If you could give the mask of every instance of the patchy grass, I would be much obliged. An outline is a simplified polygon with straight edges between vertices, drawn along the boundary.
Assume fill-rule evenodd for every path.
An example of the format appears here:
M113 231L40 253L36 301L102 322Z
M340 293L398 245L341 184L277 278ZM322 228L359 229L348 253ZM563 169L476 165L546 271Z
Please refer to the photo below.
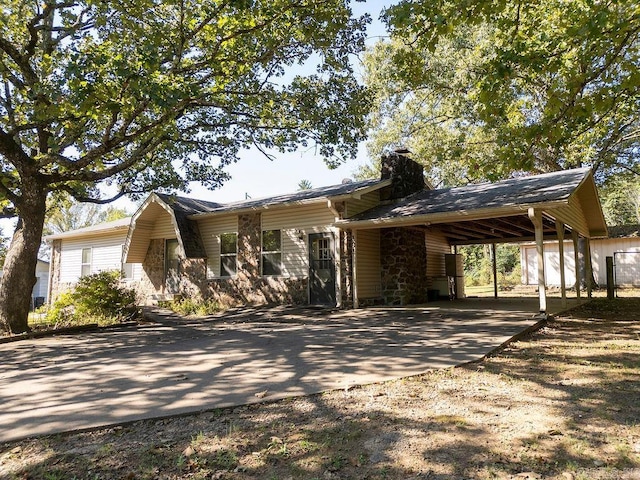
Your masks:
M185 417L137 422L126 426L26 440L0 445L0 477L10 479L367 479L524 479L589 480L640 479L640 298L609 301L598 299L550 322L544 329L483 361L460 368L441 370L410 378L270 403L211 411Z

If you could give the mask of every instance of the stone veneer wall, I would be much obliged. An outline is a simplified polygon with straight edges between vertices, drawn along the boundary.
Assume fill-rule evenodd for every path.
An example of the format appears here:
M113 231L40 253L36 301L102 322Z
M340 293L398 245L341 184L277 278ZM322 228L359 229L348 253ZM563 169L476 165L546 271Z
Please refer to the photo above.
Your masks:
M207 276L206 259L202 258L189 258L180 260L180 278L179 291L184 297L196 299L202 299L207 289Z
M352 230L340 230L339 239L340 265L340 280L341 302L341 308L352 308L354 300L353 283L353 251L354 249L353 234Z
M381 193L381 200L399 199L411 194L424 190L425 186L423 166L412 160L408 157L402 154L396 152L383 156L381 166L381 179L392 179L392 184L388 189L384 189Z
M164 294L164 271L165 265L164 258L165 248L164 239L151 239L149 245L145 259L142 265L142 277L136 288L140 303L147 303L147 300Z
M52 240L50 266L49 293L48 299L49 303L53 303L58 295L65 289L64 285L60 283L60 266L62 239Z
M228 305L239 305L248 304L252 305L267 304L306 304L308 300L308 278L262 277L260 269L261 251L261 213L254 213L242 214L238 216L238 237L237 260L238 269L235 277L211 280L208 281L205 296L209 297Z
M401 227L381 229L380 237L381 259L381 271L382 294L387 305L402 305L426 302L426 245L424 232Z

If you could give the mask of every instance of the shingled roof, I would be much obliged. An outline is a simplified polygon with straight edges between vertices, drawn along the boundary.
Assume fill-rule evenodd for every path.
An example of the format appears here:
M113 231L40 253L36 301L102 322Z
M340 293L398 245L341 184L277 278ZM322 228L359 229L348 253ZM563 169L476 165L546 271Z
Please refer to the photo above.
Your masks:
M329 186L303 190L292 193L273 196L255 199L251 199L224 204L212 204L208 202L202 202L208 205L203 205L200 212L194 212L192 215L222 213L244 210L254 210L266 208L277 205L281 206L314 202L320 200L347 196L382 187L389 184L389 180L370 179L362 181L345 183Z
M384 205L368 210L345 221L349 223L370 220L379 220L437 214L469 211L510 206L525 206L558 201L567 200L589 172L589 169L576 169L527 177L515 178L493 183L472 184L460 187L421 191L389 205Z
M568 212L570 200L584 183L585 206L581 210L589 209L598 203L594 180L586 181L592 177L590 168L581 168L525 177L514 178L493 183L470 184L466 186L442 189L421 191L389 204L372 208L353 217L335 222L338 227L362 228L375 226L444 223L469 219L526 214L528 208L556 208L557 218L564 220L575 212ZM606 236L606 226L598 205L598 212L591 212L592 218L586 220L589 226L580 226L582 235Z

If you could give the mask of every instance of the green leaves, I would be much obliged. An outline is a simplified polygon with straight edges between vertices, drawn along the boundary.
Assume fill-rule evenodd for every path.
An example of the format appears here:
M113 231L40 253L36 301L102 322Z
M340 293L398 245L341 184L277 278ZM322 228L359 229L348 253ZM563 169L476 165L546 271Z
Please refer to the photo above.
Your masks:
M638 121L640 81L640 9L636 2L593 2L585 0L552 0L545 2L479 2L475 1L401 2L384 13L395 40L385 46L377 46L368 55L368 83L377 94L376 113L372 116L373 136L371 147L374 152L402 143L427 162L436 182L459 183L478 178L502 177L518 170L547 171L589 164L606 175L636 164L640 126ZM451 165L456 165L451 175L446 172Z
M237 160L240 149L253 145L287 151L301 145L315 145L332 166L355 154L356 144L363 137L365 108L363 89L353 77L348 57L363 48L365 19L352 19L348 2L336 0L321 2L288 0L227 2L216 0L142 0L119 2L87 0L65 3L10 0L0 10L0 77L6 88L0 88L0 131L7 133L0 145L0 159L7 174L17 168L22 182L34 175L52 190L88 191L79 184L95 185L107 180L134 194L159 188L177 188L197 180L215 188L226 176L222 167ZM316 74L293 79L288 68L311 61L319 63ZM20 184L3 194L20 196ZM26 175L25 165L36 165Z

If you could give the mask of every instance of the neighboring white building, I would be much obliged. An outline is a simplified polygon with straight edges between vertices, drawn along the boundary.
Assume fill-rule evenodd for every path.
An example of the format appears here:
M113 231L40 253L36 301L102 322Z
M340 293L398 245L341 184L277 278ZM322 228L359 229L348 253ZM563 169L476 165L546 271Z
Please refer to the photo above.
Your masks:
M49 272L49 262L38 258L36 268L36 282L33 288L31 298L31 303L32 307L37 307L47 302L48 298ZM0 277L2 274L2 270L0 270Z
M71 231L46 236L44 240L50 243L52 248L51 263L49 278L49 295L54 284L57 288L53 296L76 283L81 276L92 274L108 270L122 270L125 281L138 282L141 277L141 264L123 264L122 259L123 246L126 240L131 217L121 219Z
M591 255L594 278L598 285L606 287L606 257L610 256L614 258L616 274L616 285L623 286L640 286L640 226L634 225L632 226L619 226L609 227L609 238L591 240ZM538 285L538 279L536 244L521 244L522 283L526 285ZM560 286L559 247L557 241L545 242L545 273L548 286ZM572 241L564 241L566 285L575 285L575 264L574 247Z

